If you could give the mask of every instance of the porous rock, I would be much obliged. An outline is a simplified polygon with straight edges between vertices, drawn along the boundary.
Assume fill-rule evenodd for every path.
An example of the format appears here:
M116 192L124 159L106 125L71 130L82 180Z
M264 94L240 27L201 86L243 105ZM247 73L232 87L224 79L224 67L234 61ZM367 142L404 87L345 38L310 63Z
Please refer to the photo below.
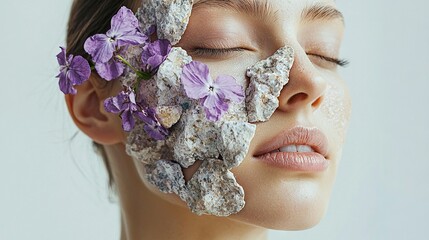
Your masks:
M182 107L180 106L159 106L155 108L157 118L162 126L168 129L178 122L181 116L182 112Z
M246 90L246 106L249 122L259 122L268 120L277 108L279 104L278 98L282 89L289 81L289 73L294 60L294 49L288 46L285 46L276 51L273 55L264 60L258 62L254 65L248 68L246 75L251 79L248 87Z
M205 117L205 113L201 107L198 105L189 109L183 114L178 127L176 129L178 133L176 138L172 146L174 159L186 168L192 165L197 160L204 160L208 158L218 158L219 156L217 145L220 129L215 122L208 121Z
M248 152L251 140L252 140L256 130L256 125L244 122L224 122L221 127L221 129L218 143L219 145L218 147L220 152L226 168L230 169L239 165L243 160Z
M141 29L145 32L153 25L155 25L157 30L157 35L159 39L167 39L174 45L178 43L186 29L192 9L193 0L150 0L148 1L144 1L136 15L141 25Z
M131 156L136 160L141 162L145 164L152 164L157 161L161 159L172 159L171 151L167 147L164 141L155 141L146 133L144 129L144 125L142 122L138 122L133 130L128 134L127 139L126 150L127 154Z
M157 73L154 78L156 85L156 100L158 106L172 106L181 105L189 100L187 96L182 85L181 78L183 66L191 62L192 58L188 55L186 51L179 47L173 47L170 52L166 59L160 66ZM153 98L155 96L149 96Z
M225 166L221 160L215 159L208 159L202 163L202 164L187 184L188 194L188 198L187 203L192 212L198 215L207 214L218 216L227 216L239 212L245 205L243 188L237 183L233 174Z
M161 191L165 193L174 193L178 195L183 200L188 199L186 185L183 173L182 173L180 165L172 161L166 160L161 159L152 164L145 164L146 173L146 177L149 182L155 186Z

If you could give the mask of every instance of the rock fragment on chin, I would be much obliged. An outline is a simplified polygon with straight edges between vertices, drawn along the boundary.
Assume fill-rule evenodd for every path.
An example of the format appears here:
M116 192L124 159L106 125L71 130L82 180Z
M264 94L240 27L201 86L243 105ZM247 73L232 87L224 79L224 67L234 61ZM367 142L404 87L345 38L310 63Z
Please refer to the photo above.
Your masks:
M243 188L237 183L233 173L226 168L222 160L214 159L208 159L204 161L187 184L188 194L187 203L192 212L198 215L206 214L218 216L227 216L239 212L245 205Z
M267 121L278 107L279 103L278 98L282 89L289 82L289 73L294 60L294 49L288 46L285 46L276 51L273 55L264 60L258 62L254 65L248 68L246 75L251 79L248 87L246 90L246 106L249 122L256 122Z
M146 172L146 177L149 182L155 186L161 191L165 193L174 193L178 195L182 200L188 199L185 180L180 165L172 161L166 160L159 160L151 164L144 165Z
M155 25L157 30L157 35L159 39L166 39L170 41L173 46L178 43L186 29L192 9L193 4L193 0L149 0L144 2L137 12L137 17L141 25L142 31L147 32L151 26Z

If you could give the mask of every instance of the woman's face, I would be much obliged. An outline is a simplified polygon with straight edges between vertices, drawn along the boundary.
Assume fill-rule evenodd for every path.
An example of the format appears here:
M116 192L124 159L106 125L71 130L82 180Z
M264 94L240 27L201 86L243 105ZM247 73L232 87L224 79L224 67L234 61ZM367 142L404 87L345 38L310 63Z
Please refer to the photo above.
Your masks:
M339 75L334 60L338 58L344 27L342 16L335 8L335 1L297 0L288 1L268 0L233 0L229 1L205 0L196 0L187 29L177 46L184 48L193 59L206 63L214 77L224 73L243 80L247 68L257 62L270 56L278 49L286 45L291 46L295 51L295 59L289 77L289 82L283 89L279 97L279 106L268 121L256 124L256 132L245 159L239 166L232 169L237 181L244 188L246 204L242 211L228 217L235 220L271 229L302 229L310 227L318 223L325 212L341 155L341 151L350 112L350 101L344 81ZM277 167L258 160L257 155L267 144L280 134L298 126L308 128L318 128L327 139L328 152L326 158L329 162L328 167L321 171L301 171ZM148 188L160 197L180 206L187 207L176 195L162 193L147 182L141 171L140 176ZM184 170L185 179L189 179L198 167L198 163Z

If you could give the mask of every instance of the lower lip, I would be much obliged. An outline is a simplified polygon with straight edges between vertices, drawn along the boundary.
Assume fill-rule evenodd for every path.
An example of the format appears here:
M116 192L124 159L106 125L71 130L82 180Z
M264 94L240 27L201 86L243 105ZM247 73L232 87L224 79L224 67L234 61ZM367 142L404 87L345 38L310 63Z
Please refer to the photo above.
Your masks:
M315 172L319 172L323 171L327 169L329 165L329 161L322 155L318 153L314 152L272 152L274 153L269 153L258 156L256 159L276 167L288 170L296 171Z

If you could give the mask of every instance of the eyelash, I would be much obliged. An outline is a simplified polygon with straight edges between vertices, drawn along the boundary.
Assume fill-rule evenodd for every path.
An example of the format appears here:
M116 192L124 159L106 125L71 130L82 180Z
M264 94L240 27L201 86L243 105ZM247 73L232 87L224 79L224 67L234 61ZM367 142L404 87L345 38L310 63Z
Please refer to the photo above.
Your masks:
M202 56L207 55L214 57L230 53L236 52L240 52L245 51L245 49L237 47L235 48L218 48L220 49L212 48L197 48L192 51L192 53L198 56ZM349 60L343 59L333 58L325 56L319 54L307 53L307 55L310 55L335 64L341 67L345 67L349 64Z
M235 48L221 48L217 49L213 48L197 48L192 51L192 53L198 56L208 55L211 56L219 56L225 54L236 52L240 52L245 51L245 49L237 47Z
M326 61L331 62L341 67L346 67L349 63L349 61L345 59L343 59L333 58L317 54L309 53L307 53L307 55L314 56Z

